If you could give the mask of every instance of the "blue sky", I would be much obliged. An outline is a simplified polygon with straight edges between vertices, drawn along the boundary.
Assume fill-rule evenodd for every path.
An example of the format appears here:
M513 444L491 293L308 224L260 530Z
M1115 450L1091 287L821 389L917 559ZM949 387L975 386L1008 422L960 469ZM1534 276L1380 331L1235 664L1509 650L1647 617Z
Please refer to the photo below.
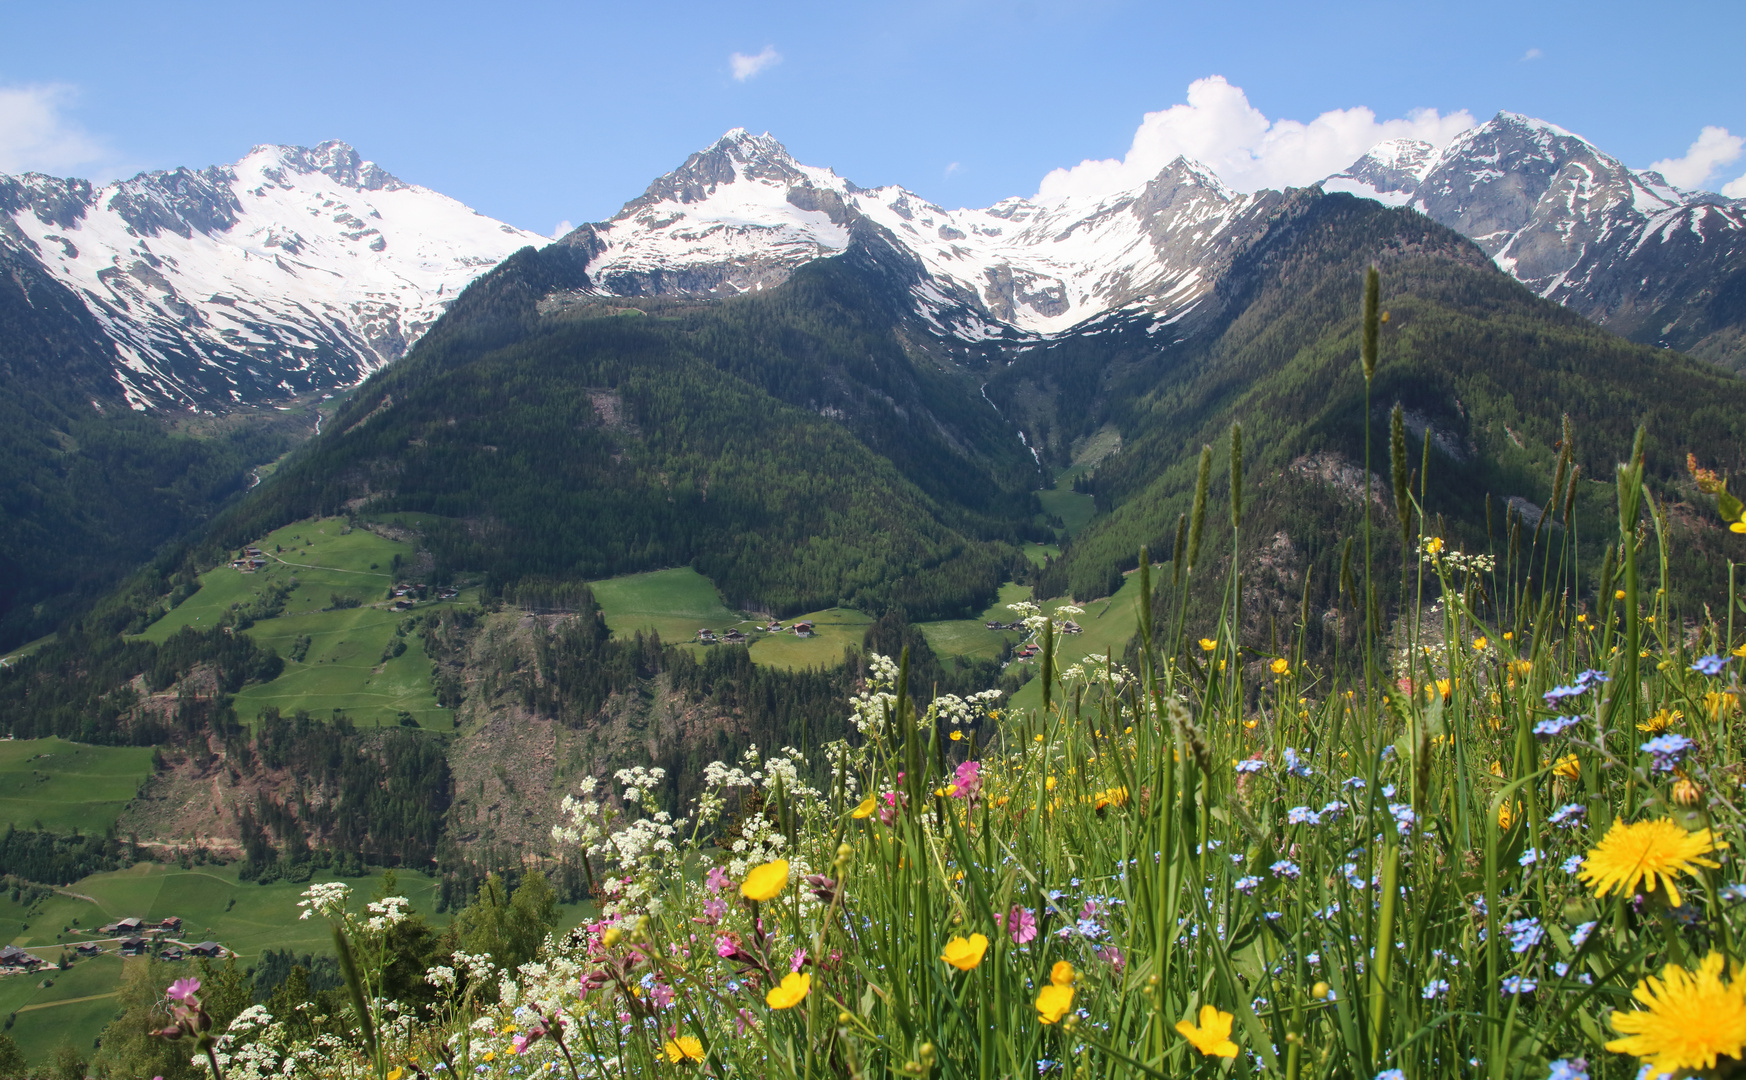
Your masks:
M1746 3L1656 3L1134 3L1127 0L780 3L470 3L122 4L7 0L0 54L0 169L106 177L145 169L235 161L255 143L345 140L402 178L443 191L490 215L533 230L606 217L658 175L735 125L773 132L805 163L827 165L864 186L898 182L942 204L976 206L1036 192L1050 170L1127 155L1145 115L1183 104L1200 79L1195 107L1155 120L1128 173L1171 147L1204 145L1240 187L1297 176L1368 130L1363 114L1342 112L1319 128L1310 123L1331 110L1371 109L1376 123L1416 116L1417 130L1444 132L1507 108L1562 124L1637 167L1680 158L1687 184L1718 189L1745 174L1746 92L1738 72ZM1056 185L1114 181L1119 165L1055 177Z

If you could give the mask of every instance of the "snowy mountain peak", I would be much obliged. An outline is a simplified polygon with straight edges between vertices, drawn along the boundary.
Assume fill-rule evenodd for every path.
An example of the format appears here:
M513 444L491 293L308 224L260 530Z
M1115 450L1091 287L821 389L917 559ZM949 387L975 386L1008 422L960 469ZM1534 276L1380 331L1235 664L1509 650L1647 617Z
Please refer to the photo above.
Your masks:
M138 408L264 402L314 390L347 387L401 355L470 280L518 248L546 239L484 217L446 196L403 182L340 141L313 147L257 146L234 165L150 172L96 189L87 182L36 176L0 177L0 254L29 256L80 297L108 334L121 360L116 376L128 401Z

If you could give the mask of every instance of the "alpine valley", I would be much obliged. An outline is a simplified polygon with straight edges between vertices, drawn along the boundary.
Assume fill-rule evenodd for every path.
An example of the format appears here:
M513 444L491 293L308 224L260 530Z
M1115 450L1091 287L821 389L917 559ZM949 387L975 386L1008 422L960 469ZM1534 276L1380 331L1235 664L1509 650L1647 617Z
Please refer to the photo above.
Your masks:
M551 855L559 801L580 777L658 766L663 792L689 796L708 762L817 746L847 731L843 705L872 653L908 652L919 697L999 688L1027 702L1037 666L1005 605L1023 599L1083 608L1067 657L1125 654L1142 617L1173 618L1167 589L1138 612L1138 561L1178 562L1204 445L1222 462L1242 424L1244 517L1230 544L1209 544L1187 618L1203 619L1237 558L1245 642L1305 636L1315 656L1334 664L1356 635L1351 539L1376 514L1381 581L1411 559L1394 528L1391 416L1399 406L1412 492L1465 550L1530 543L1553 528L1604 537L1614 470L1643 424L1648 472L1693 609L1727 580L1726 533L1698 511L1685 455L1724 471L1746 461L1746 202L1676 189L1552 125L1505 112L1442 146L1387 142L1318 186L1240 194L1198 163L1179 158L1142 186L1096 198L1008 199L981 210L948 210L900 187L867 188L793 158L773 137L734 130L657 180L613 217L547 241L395 178L342 144L257 148L234 166L147 174L106 187L33 175L0 179L0 631L14 652L0 672L0 729L39 753L102 752L123 783L75 817L53 817L18 795L0 873L58 888L148 861L219 864L240 896L331 867L416 869L442 907L466 903L485 874L549 870L567 902L586 892L579 869ZM1388 317L1373 381L1357 364L1364 274L1376 266ZM1580 570L1545 569L1571 590L1592 589L1604 554L1595 540ZM1565 448L1578 471L1569 507L1545 507ZM46 927L13 889L17 923ZM1406 610L1392 591L1377 601L1385 618Z

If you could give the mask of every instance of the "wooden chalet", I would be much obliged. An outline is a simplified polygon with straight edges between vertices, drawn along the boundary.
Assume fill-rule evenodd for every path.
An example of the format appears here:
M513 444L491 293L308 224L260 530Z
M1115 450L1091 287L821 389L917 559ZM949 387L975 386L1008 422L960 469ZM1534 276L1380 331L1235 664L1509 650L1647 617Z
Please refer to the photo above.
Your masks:
M814 635L814 624L810 621L802 621L794 623L792 629L797 637L806 638L810 637Z
M189 948L188 952L193 956L209 958L218 958L223 956L226 950L218 943L211 941L206 941Z

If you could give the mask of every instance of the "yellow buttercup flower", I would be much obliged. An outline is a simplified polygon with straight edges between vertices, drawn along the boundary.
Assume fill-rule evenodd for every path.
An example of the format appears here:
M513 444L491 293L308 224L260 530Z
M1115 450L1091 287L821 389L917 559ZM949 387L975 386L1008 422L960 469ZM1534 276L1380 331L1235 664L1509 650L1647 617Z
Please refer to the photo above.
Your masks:
M1442 538L1438 537L1432 537L1423 542L1424 550L1433 555L1439 554L1444 549L1444 542Z
M1556 761L1552 768L1554 775L1574 781L1580 778L1580 763L1575 754L1567 754Z
M1640 883L1648 891L1654 891L1658 883L1666 887L1668 903L1678 907L1680 900L1674 876L1682 873L1694 874L1699 867L1717 868L1719 864L1706 857L1718 848L1708 828L1691 833L1669 818L1628 824L1616 818L1612 827L1586 857L1578 877L1593 888L1598 898L1617 893L1627 897L1635 894Z
M1733 656L1742 657L1746 657L1746 642L1741 645L1736 647L1731 651Z
M856 819L864 819L870 817L875 812L876 802L874 796L867 796L855 809L852 813L852 817Z
M769 990L766 995L766 1003L770 1008L780 1010L790 1008L800 1003L807 995L810 989L811 975L791 972L784 977L779 985Z
M1234 1019L1233 1014L1224 1012L1211 1005L1202 1005L1199 1014L1199 1025L1193 1024L1186 1020L1178 1021L1174 1027L1193 1047L1206 1057L1218 1056L1235 1059L1240 1049L1230 1037Z
M704 1052L700 1040L691 1036L682 1036L676 1039L668 1040L663 1047L663 1052L670 1063L677 1064L683 1061L700 1062L704 1060Z
M1200 647L1203 651L1210 652L1214 651L1217 647L1217 643L1215 639L1207 638L1203 638L1198 641Z
M1510 829L1516 818L1518 806L1513 806L1509 803L1500 804L1497 817L1499 830L1506 830Z
M962 732L958 730L953 730L950 735L950 739L953 741L961 741L964 737Z
M1650 1069L1650 1075L1716 1069L1719 1058L1740 1058L1746 1049L1746 984L1722 981L1725 959L1721 952L1711 952L1692 973L1673 963L1663 968L1660 978L1650 976L1639 982L1632 995L1645 1008L1615 1011L1610 1018L1611 1026L1624 1037L1606 1043L1607 1050L1638 1056Z
M781 894L788 885L790 867L788 861L779 859L759 866L750 871L740 887L741 895L756 902L765 902Z
M1483 635L1474 638L1472 642L1473 648L1477 651L1484 651L1487 647L1489 643L1487 638Z
M397 1066L387 1074L386 1080L400 1080L405 1071L403 1067Z
M948 941L941 956L941 960L962 971L971 971L980 964L989 945L987 937L980 933L975 933L967 937L955 937Z
M1284 675L1289 673L1289 663L1283 658L1276 658L1271 663L1270 667L1273 674L1278 675Z
M1046 790L1053 791L1057 785L1057 778L1052 775L1046 778L1045 783Z
M1035 1006L1041 1023L1048 1025L1057 1024L1071 1009L1075 993L1071 985L1064 986L1051 983L1041 989L1035 1001Z
M1052 966L1050 974L1050 981L1052 985L1067 987L1072 985L1076 977L1076 971L1069 961L1058 961Z

